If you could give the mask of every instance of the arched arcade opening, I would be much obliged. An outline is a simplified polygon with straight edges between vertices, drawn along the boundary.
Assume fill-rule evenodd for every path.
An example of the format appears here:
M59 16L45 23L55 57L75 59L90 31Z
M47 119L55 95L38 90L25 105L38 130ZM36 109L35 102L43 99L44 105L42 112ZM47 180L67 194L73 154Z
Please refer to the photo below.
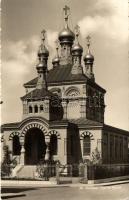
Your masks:
M28 130L25 136L25 164L28 165L35 165L39 163L40 161L44 159L46 151L45 137L42 131L38 128L32 128Z

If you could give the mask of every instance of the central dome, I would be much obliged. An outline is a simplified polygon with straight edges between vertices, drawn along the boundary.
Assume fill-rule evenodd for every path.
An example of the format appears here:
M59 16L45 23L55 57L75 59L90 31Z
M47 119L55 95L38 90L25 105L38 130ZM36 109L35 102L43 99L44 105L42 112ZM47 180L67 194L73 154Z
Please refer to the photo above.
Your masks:
M75 36L73 32L69 29L69 27L68 27L66 28L65 28L60 32L58 36L60 43L69 43L73 44L73 42L75 38Z

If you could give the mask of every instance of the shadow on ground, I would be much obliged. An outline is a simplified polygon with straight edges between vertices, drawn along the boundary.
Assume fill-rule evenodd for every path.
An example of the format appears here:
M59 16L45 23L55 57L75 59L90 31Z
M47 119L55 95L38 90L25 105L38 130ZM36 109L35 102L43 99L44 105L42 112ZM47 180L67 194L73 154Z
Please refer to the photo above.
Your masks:
M28 187L23 187L25 188L18 187L20 188L16 187L2 187L1 189L1 193L17 193L24 192L30 190L36 190L39 188L34 188L30 187L32 188Z

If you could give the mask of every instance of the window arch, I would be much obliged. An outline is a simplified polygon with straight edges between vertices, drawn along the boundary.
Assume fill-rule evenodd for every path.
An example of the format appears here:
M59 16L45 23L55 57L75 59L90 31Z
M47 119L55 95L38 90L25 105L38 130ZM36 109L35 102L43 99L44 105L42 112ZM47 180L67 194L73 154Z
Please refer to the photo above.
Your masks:
M91 147L91 143L90 136L89 135L85 135L83 139L83 155L85 156L90 155Z
M32 113L32 106L29 106L29 113Z
M38 113L38 106L36 104L34 107L34 112L37 113Z
M57 137L54 133L52 136L51 134L50 141L50 154L53 155L57 155L58 145L57 141Z
M13 155L20 155L21 147L18 135L15 135L13 138L12 144L12 148L13 152L12 151Z

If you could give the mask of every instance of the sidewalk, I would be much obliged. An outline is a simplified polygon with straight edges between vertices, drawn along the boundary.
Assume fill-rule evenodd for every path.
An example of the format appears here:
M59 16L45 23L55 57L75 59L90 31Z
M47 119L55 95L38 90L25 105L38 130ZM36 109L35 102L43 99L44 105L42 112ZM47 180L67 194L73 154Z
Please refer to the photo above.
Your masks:
M56 182L44 181L13 181L1 180L1 186L4 187L18 187L22 186L23 187L67 187L65 186L70 187L78 187L82 186L89 187L104 186L118 185L119 184L129 183L129 180L117 181L110 182L106 183L102 183L88 184L77 183L63 184L59 184L58 186Z
M56 183L47 181L6 181L8 180L4 181L2 179L1 184L1 186L4 188L35 188L48 188L63 187L77 187L81 189L97 189L97 187L107 187L107 188L111 186L112 187L117 185L129 183L129 180L121 181L117 181L105 183L93 184L85 184L79 183L63 184L57 185ZM24 192L17 192L13 193L2 193L1 196L2 199L10 198L15 197L25 196Z

